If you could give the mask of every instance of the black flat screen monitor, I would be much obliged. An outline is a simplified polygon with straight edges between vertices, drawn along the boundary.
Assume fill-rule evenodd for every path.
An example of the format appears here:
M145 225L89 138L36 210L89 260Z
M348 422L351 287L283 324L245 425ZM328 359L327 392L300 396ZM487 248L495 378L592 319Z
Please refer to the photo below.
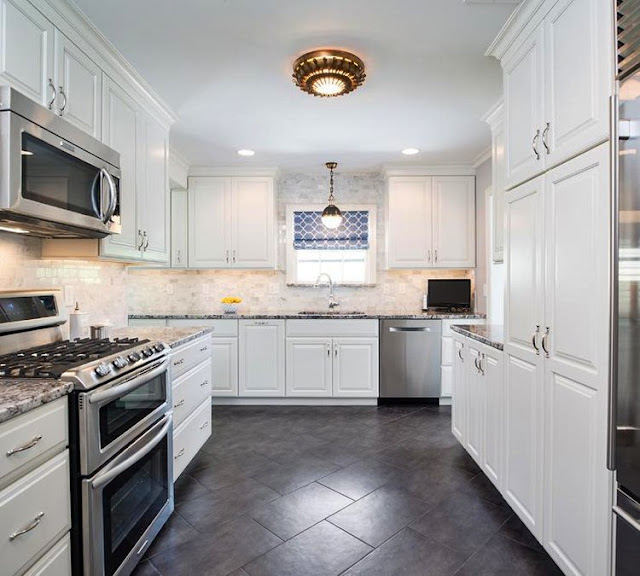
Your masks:
M428 279L428 286L427 303L429 308L471 308L471 281L468 279Z

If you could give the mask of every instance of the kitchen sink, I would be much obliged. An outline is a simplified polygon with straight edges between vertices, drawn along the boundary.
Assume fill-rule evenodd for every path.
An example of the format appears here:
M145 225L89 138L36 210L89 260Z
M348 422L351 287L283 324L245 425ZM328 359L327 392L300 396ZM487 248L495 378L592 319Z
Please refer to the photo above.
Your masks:
M306 310L298 312L298 315L317 316L337 316L360 315L366 315L366 312L360 311L328 311L330 310L314 311Z

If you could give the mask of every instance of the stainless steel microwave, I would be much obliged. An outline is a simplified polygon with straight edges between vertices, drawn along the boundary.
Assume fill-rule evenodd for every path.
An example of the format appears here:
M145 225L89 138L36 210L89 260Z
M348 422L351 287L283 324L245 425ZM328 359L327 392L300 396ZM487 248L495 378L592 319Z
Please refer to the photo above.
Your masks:
M0 230L27 233L37 236L55 238L99 238L120 232L120 157L118 153L46 108L37 104L15 90L5 86L0 86Z

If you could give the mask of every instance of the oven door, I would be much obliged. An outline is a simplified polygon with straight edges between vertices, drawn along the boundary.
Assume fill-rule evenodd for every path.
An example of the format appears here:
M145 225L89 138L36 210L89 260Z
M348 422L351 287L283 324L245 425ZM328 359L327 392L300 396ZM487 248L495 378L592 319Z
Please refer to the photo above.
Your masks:
M131 572L173 511L174 505L172 467L173 445L172 413L168 413L138 439L92 477L82 481L82 541L84 576L126 576Z
M69 142L14 113L7 111L0 113L0 127L2 134L2 173L0 183L0 210L14 214L18 221L23 218L41 222L57 223L61 229L67 228L87 230L84 236L100 237L120 232L120 215L119 188L120 170L83 149L79 143Z
M171 395L168 374L169 358L159 360L91 391L78 393L78 399L80 470L83 476L90 475L129 444L146 429L170 409Z

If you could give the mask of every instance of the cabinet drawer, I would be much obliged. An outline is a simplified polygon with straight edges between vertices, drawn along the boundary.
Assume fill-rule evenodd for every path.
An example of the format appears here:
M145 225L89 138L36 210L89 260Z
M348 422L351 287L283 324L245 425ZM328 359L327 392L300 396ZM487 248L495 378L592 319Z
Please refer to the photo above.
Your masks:
M171 353L170 375L172 381L189 371L193 367L211 357L211 337L208 335L182 346Z
M70 475L68 451L65 451L0 492L0 558L2 558L2 573L9 575L15 574L70 529L70 500L69 479ZM21 534L18 533L33 526L33 528Z
M206 399L210 399L211 393L211 361L207 360L196 367L173 383L173 388L172 392L174 417L174 427L178 427L193 410Z
M442 337L441 363L442 366L448 366L452 365L453 353L453 337Z
M339 337L343 336L352 337L378 337L378 319L370 319L303 319L301 320L287 320L286 325L286 337L293 337L319 336L323 337Z
M211 329L211 337L229 337L238 336L238 320L210 319L167 319L167 326L182 327L207 327Z
M173 473L175 482L187 465L194 457L211 434L211 404L208 398L197 409L194 413L190 415L174 433L173 443L174 459Z
M68 445L68 417L67 398L64 397L15 418L0 425L0 486L6 485L21 475L28 469L41 462L44 456L61 450Z
M49 550L24 576L70 576L72 572L71 563L71 556L70 537L68 533Z

